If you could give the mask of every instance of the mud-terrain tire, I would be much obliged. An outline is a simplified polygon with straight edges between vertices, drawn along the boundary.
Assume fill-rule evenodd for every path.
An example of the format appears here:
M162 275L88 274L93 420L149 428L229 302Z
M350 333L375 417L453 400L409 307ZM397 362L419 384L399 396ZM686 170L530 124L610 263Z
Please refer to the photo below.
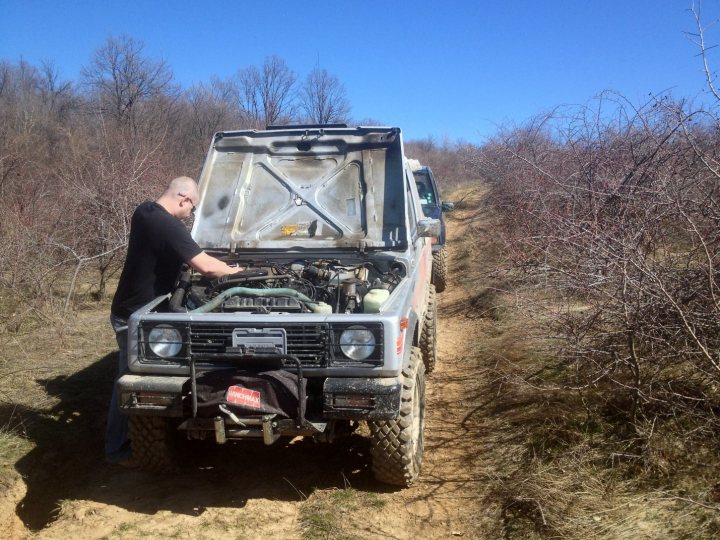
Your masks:
M130 416L129 421L129 432L133 457L140 468L145 471L164 474L176 471L179 464L179 453L178 434L173 421L169 418L153 416Z
M379 481L388 484L405 487L411 486L419 476L423 459L424 441L423 437L425 408L425 371L419 347L413 347L409 361L402 371L403 381L401 393L400 415L393 420L369 421L371 444L372 467L375 478Z
M446 289L448 276L448 261L447 246L443 246L441 249L433 253L432 274L431 282L435 286L437 293L441 293Z
M425 368L426 373L430 374L435 368L437 360L437 304L436 289L434 285L430 284L427 305L427 309L425 315L419 343Z

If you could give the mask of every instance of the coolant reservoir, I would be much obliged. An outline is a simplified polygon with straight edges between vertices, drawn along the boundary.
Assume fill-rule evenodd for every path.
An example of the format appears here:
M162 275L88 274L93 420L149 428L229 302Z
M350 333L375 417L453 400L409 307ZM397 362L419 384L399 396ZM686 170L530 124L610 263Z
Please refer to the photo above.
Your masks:
M332 313L332 306L324 302L318 302L313 309L313 312L316 313L324 314L328 314Z
M364 313L377 313L384 302L389 298L390 292L386 289L371 289L363 298Z

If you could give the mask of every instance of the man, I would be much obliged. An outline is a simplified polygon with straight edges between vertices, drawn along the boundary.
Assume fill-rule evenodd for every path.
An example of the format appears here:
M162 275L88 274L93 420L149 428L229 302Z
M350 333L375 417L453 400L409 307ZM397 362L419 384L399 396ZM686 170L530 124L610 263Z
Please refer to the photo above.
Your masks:
M157 297L171 292L182 264L186 263L204 275L215 278L235 273L241 270L205 253L192 238L186 227L180 220L188 217L194 212L199 201L199 196L196 182L188 177L179 177L172 180L165 192L155 202L147 201L138 206L132 217L127 257L111 307L111 323L115 331L119 349L118 366L118 378L127 370L127 320L132 313ZM109 408L105 447L106 461L131 466L132 459L128 433L128 419L120 412L117 391L114 387Z

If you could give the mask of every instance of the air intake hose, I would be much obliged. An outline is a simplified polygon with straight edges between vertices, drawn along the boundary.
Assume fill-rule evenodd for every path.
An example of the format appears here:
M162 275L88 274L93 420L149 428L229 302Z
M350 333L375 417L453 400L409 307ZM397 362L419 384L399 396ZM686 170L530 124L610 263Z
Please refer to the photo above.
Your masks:
M316 311L318 304L305 295L291 288L257 289L243 287L234 287L224 291L205 304L193 310L188 313L207 313L217 308L227 299L232 296L239 295L255 297L265 297L288 296L297 298L304 303L314 312Z

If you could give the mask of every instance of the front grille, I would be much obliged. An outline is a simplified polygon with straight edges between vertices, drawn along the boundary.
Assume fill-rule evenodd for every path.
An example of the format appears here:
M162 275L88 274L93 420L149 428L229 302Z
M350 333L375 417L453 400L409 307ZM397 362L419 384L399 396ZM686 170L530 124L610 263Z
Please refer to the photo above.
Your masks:
M232 347L232 335L234 329L244 327L236 324L206 323L192 322L190 326L190 345L193 356L198 363L220 363L224 360L230 360L237 358L237 354L227 349ZM296 356L304 367L322 367L327 366L327 359L329 328L327 324L283 324L282 328L286 330L287 342L287 354ZM278 328L277 323L262 325L252 325L252 328Z

